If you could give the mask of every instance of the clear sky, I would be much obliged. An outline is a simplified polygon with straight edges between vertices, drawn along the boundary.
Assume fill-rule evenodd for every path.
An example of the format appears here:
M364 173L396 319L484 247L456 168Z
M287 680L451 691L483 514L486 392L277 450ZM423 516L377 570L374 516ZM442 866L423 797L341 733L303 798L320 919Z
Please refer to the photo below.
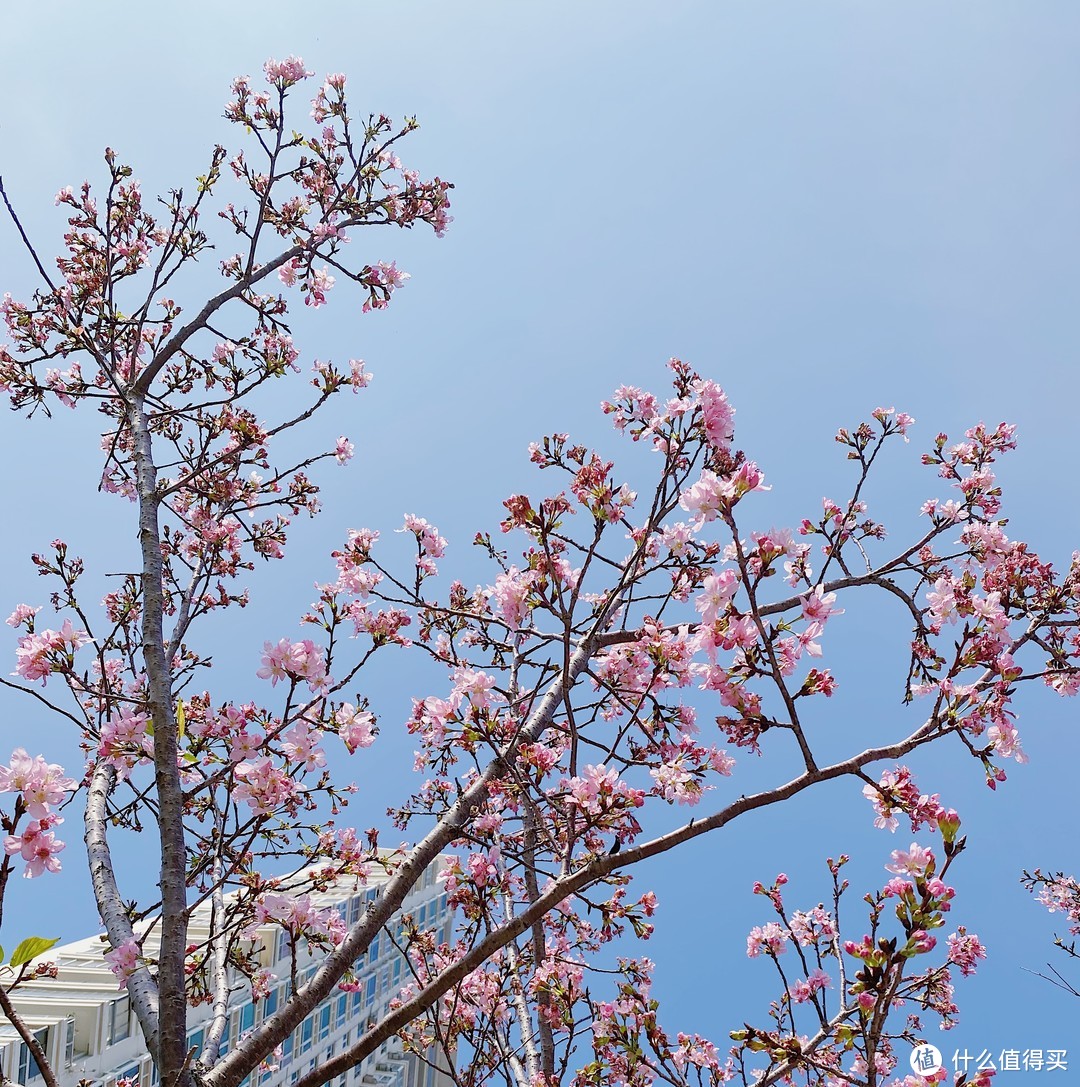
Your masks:
M775 2L320 3L306 16L295 3L147 5L39 2L6 9L0 84L0 172L30 231L50 255L64 226L51 198L62 185L102 179L101 149L112 145L151 192L191 183L215 142L236 139L220 117L232 75L258 72L265 57L298 53L316 72L346 71L358 107L422 122L401 153L409 165L453 180L455 222L445 240L387 232L363 238L370 260L395 260L414 276L386 312L363 318L344 292L297 333L307 359L364 356L377 380L327 425L358 444L350 469L327 477L325 516L296 533L291 564L259 574L260 603L222 631L217 665L239 692L252 679L262 638L289 635L346 527L366 524L388 533L411 511L436 523L453 544L444 568L470 582L485 578L467 544L477 530L494 530L506 494L538 485L525 459L527 441L559 429L621 451L596 405L623 381L661 390L665 359L676 354L724 386L738 411L738 444L763 465L775 490L757 500L763 527L796 524L848 478L831 435L883 403L916 416L911 446L898 446L870 500L885 520L911 526L920 503L939 489L917 458L940 429L955 435L976 421L1018 423L1021 449L1002 465L1010 530L1060 566L1080 543L1076 474L1068 452L1076 431L1080 206L1080 9L1073 1ZM974 765L945 752L914 760L921 782L963 813L972 850L957 868L956 921L981 934L991 950L978 978L957 985L962 1021L942 1049L1065 1048L1080 1069L1075 1001L1030 974L1050 959L1052 922L1016 882L1023 866L1080 868L1075 831L1076 704L1033 689L1022 703L1021 735L1032 760L991 796ZM724 1038L745 1019L762 1022L775 987L769 965L745 959L745 931L770 919L749 886L786 870L791 904L808 908L825 896L824 857L851 851L857 887L878 887L889 851L911 841L871 830L869 807L850 782L746 822L640 874L661 896L653 948L666 1026ZM63 535L100 576L124 564L135 543L128 508L97 497L94 419L25 422L11 415L0 427L9 511L1 541L4 610L41 592L26 557ZM844 736L897 714L905 661L874 662L871 613L855 610L829 627L844 692L830 708ZM78 817L71 813L64 877L13 886L0 940L8 947L29 929L71 939L87 935L96 920L79 863ZM373 819L409 787L409 740L389 735L356 772ZM5 746L29 745L75 767L70 740L26 703L0 692ZM0 291L26 296L33 277L9 223L0 223ZM405 672L376 690L387 731L408 712ZM897 642L907 634L902 615L887 614Z

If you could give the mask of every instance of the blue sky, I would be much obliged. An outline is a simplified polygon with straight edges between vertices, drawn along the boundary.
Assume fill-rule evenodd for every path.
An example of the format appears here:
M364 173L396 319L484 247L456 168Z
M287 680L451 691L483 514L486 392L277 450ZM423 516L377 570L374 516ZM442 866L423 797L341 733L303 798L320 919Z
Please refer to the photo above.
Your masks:
M478 529L494 529L506 494L538 485L525 459L527 441L557 429L621 452L596 405L623 381L661 390L665 359L676 354L724 386L737 409L738 443L765 468L774 491L756 499L762 526L796 524L848 478L831 435L883 403L916 416L911 446L896 446L870 501L899 530L938 488L917 457L940 429L954 435L978 420L1017 422L1021 448L1001 466L1011 531L1060 565L1080 543L1075 470L1069 467L1077 401L1080 83L1076 75L1080 11L1073 3L725 3L320 4L317 21L285 3L151 10L118 3L21 5L5 13L6 59L0 71L0 174L43 253L53 253L64 224L51 199L61 185L102 178L100 151L111 144L151 192L191 182L215 142L236 139L220 116L232 75L257 72L266 57L298 53L316 72L345 71L360 107L421 120L402 155L411 166L452 179L455 222L445 240L387 232L364 237L365 259L395 260L414 276L387 312L363 318L344 292L297 330L307 358L365 357L377 380L326 424L358 444L351 469L326 475L326 515L296 532L290 563L258 574L259 604L220 632L220 676L239 690L252 678L262 638L290 634L345 527L367 524L389 534L407 510L437 523L453 545L444 567L470 582L487 577L466 545ZM915 760L920 780L961 810L971 831L971 852L957 868L957 921L982 934L992 954L976 979L958 985L962 1023L941 1048L1063 1048L1075 1039L1075 1007L1031 973L1050 957L1051 921L1016 884L1021 867L1080 867L1075 848L1076 705L1031 690L1020 726L1031 759L995 797L972 765L945 752ZM911 841L874 832L857 787L844 783L742 824L640 874L640 883L663 888L653 955L668 1026L723 1037L744 1019L761 1020L775 988L767 966L744 958L745 930L769 919L749 885L788 871L790 903L809 908L825 894L824 857L851 851L856 886L877 886L889 851ZM127 508L96 496L94 419L7 420L0 430L11 515L0 543L6 606L41 592L25 557L63 534L99 574L119 567L135 545ZM871 614L855 609L829 627L844 692L830 707L841 735L898 714L904 663L874 664ZM6 945L28 926L73 939L91 930L95 916L79 870L77 821L69 818L65 878L13 886L1 938ZM0 693L11 746L26 742L76 766L68 738L25 703ZM406 790L409 742L387 738L378 762L356 772L375 813ZM8 223L0 223L0 290L26 295L31 271ZM389 721L401 718L405 664L377 689Z

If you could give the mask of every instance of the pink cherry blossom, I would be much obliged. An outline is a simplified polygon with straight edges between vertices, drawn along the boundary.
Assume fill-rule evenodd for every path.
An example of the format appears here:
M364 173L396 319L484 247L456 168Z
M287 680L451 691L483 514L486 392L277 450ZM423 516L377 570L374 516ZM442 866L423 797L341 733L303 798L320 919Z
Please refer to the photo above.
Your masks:
M978 960L986 958L986 949L975 934L968 934L966 929L962 925L956 933L949 935L947 939L948 947L948 961L959 966L963 975L968 976L976 972Z
M887 870L902 875L910 873L919 876L924 874L927 868L933 861L933 854L928 848L922 847L913 842L909 850L905 851L899 850L892 851L891 862L885 866Z
M129 981L140 965L141 948L135 937L128 937L121 945L114 949L104 953L104 958L110 969L118 980L120 989L126 988Z
M5 621L7 625L14 627L20 626L35 616L41 610L40 606L36 608L26 604L19 604L12 613Z
M305 69L303 62L299 57L290 56L282 61L271 59L267 60L263 66L266 77L270 83L286 87L291 86L314 74L314 73Z
M355 447L344 435L338 438L335 450L335 459L341 464L347 463L353 456Z
M783 953L786 949L786 943L790 938L791 933L775 922L770 922L763 926L755 926L747 937L747 956L756 958L764 949L767 953L775 956Z
M61 870L61 864L57 856L65 847L65 843L57 839L49 827L60 821L54 817L39 820L32 820L19 836L9 835L5 838L4 847L8 855L18 854L27 862L23 875L27 878L33 878L46 872L57 873Z
M0 765L0 792L21 792L26 811L33 819L42 820L49 816L50 806L61 803L65 798L66 793L76 789L76 782L66 777L61 766L47 763L42 755L31 758L23 748L17 748L12 754L7 766Z
M298 258L293 258L289 261L284 263L279 269L277 274L282 284L288 287L292 287L296 284L300 267L300 262Z
M363 388L367 388L373 377L370 371L365 370L365 361L361 359L350 359L350 381L354 394L359 392Z
M835 593L824 594L823 586L819 584L815 588L812 594L800 598L803 616L806 620L823 624L832 616L844 613L844 609L833 607L837 598Z
M232 794L237 801L245 801L256 815L270 815L282 808L290 808L298 798L300 788L292 777L284 770L275 766L268 755L250 762L241 762L235 769L236 784Z
M702 423L707 441L717 450L725 452L729 450L734 431L733 419L735 413L722 389L710 380L700 380L694 383L693 389L699 400L702 412Z
M494 612L512 629L517 629L522 626L529 612L527 601L533 580L531 572L521 573L516 566L512 566L508 571L498 576L493 587L489 588L487 592L494 605Z
M357 749L370 747L374 742L376 734L374 726L374 715L365 711L358 711L351 703L345 702L335 711L334 720L338 726L338 733L350 754L354 753Z

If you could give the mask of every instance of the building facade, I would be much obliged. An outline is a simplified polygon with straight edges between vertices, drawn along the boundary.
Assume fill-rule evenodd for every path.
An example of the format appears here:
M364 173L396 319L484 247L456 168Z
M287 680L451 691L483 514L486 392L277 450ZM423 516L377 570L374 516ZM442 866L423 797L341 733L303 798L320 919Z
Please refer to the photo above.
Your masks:
M157 1073L149 1057L126 991L117 988L117 981L102 956L107 947L98 936L52 949L44 958L56 963L57 977L24 983L12 995L12 1002L45 1050L62 1086L125 1087L120 1081L136 1081L139 1087L158 1087ZM245 1079L244 1087L289 1087L302 1075L354 1043L370 1023L377 1021L408 979L408 968L390 936L399 932L401 914L411 914L420 929L437 931L437 939L449 939L451 915L437 872L441 862L436 859L403 903L400 910L354 966L358 992L335 991L284 1041L274 1067ZM287 934L279 925L261 925L255 942L262 944L261 962L278 977L267 997L253 1002L248 984L237 985L222 1047L225 1053L234 1041L276 1010L288 992L291 957ZM332 1081L331 1087L448 1087L452 1081L433 1052L426 1061L403 1052L393 1038L352 1070ZM29 1087L45 1087L37 1062L9 1023L0 1028L0 1067L4 1079ZM329 891L310 895L318 908L335 907L349 926L359 919L367 905L377 898L386 879L380 873L361 886L343 883ZM189 1009L188 1047L200 1050L212 1009L205 1004ZM302 983L314 975L318 962L302 955L298 959L298 981ZM198 931L198 911L191 926Z

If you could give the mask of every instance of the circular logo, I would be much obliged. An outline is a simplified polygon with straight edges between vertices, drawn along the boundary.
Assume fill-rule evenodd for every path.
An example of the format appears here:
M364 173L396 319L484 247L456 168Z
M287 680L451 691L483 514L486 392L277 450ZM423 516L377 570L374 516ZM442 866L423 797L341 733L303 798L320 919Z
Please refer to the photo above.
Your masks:
M913 1049L910 1059L910 1066L915 1074L925 1077L933 1076L943 1065L941 1052L933 1044L925 1043Z

